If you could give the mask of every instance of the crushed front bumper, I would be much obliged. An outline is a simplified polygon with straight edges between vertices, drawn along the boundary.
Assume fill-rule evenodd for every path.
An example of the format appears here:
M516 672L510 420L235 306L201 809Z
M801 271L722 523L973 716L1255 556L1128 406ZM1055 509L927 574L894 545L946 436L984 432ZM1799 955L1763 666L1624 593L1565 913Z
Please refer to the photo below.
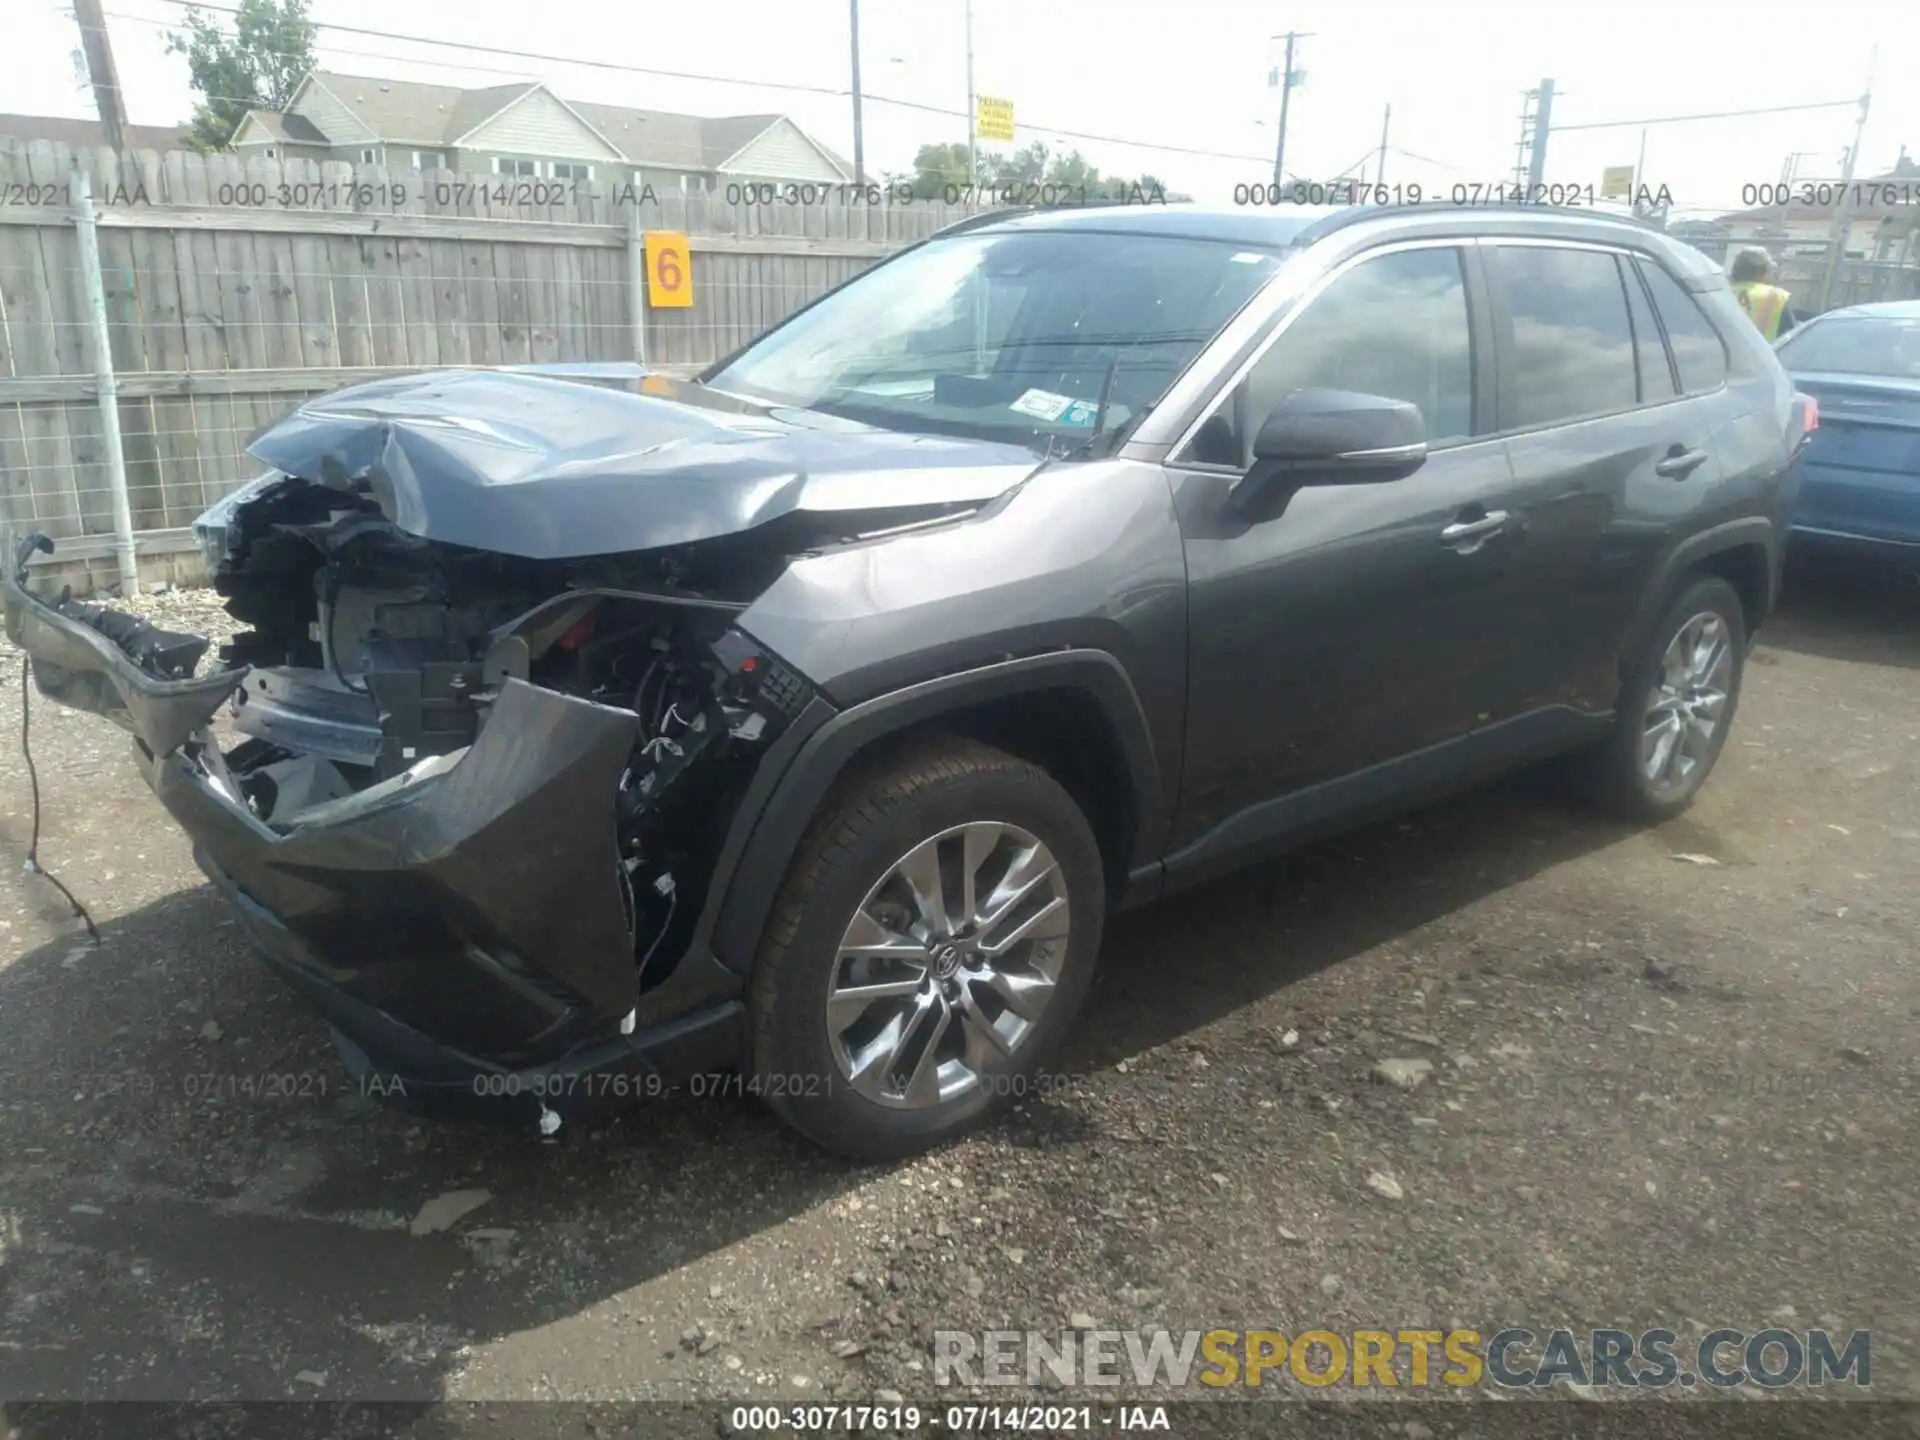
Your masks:
M209 728L216 710L247 679L244 670L185 680L156 679L96 629L28 592L17 569L4 577L7 634L31 656L37 686L54 701L106 716L133 733L144 778L191 839L199 866L233 903L268 961L333 1024L348 1062L380 1078L381 1094L505 1098L517 1114L634 1092L615 1077L725 1066L737 1058L742 1024L737 979L705 955L688 953L667 983L640 1002L630 910L619 869L614 795L636 737L633 714L507 679L471 746L357 794L300 812L282 826L260 820L234 781Z
M550 1060L500 1061L471 1053L412 1027L336 982L336 968L287 925L248 896L205 851L195 847L196 862L233 906L261 958L328 1023L342 1061L366 1094L427 1113L535 1122L659 1096L685 1077L730 1069L745 1051L744 1008L737 1000L712 999L628 1034L611 1033L563 1051Z

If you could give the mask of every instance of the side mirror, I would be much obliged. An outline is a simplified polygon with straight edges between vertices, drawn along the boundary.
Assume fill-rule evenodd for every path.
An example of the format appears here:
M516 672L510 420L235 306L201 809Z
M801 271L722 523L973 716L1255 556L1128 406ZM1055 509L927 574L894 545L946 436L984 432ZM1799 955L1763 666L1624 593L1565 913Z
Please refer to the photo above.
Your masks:
M1308 486L1382 483L1403 478L1418 470L1428 456L1424 420L1416 405L1384 396L1319 388L1292 391L1270 412L1253 441L1254 463L1229 491L1230 502L1244 514L1259 508L1261 499L1279 488L1290 492Z

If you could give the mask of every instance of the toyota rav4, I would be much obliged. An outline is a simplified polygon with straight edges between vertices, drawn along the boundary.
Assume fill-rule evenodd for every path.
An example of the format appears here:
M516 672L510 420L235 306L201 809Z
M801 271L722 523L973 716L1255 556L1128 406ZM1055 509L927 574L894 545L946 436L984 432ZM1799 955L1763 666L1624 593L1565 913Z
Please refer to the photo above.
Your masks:
M1806 408L1710 262L1646 226L1590 214L1439 208L1243 212L1123 207L985 216L952 228L844 284L691 381L605 365L551 374L459 369L377 380L308 403L252 443L264 471L198 522L214 583L244 630L208 665L206 638L166 633L119 609L28 589L30 538L6 577L7 623L45 694L129 728L146 778L276 969L327 1017L348 1065L398 1076L410 1094L487 1096L550 1133L584 1102L638 1081L732 1068L802 1133L845 1153L900 1154L943 1140L1018 1092L1055 1050L1088 988L1108 915L1338 828L1563 752L1610 804L1652 822L1687 806L1727 742L1750 640L1772 606Z

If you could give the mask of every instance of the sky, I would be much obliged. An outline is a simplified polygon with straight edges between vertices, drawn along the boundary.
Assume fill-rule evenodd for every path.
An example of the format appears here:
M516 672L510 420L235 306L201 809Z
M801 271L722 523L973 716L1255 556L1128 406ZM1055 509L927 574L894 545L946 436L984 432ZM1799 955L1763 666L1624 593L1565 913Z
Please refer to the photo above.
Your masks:
M1286 27L1300 33L1287 137L1287 170L1309 178L1346 173L1364 157L1375 180L1385 108L1392 105L1384 180L1439 194L1506 181L1512 174L1524 92L1552 76L1556 127L1838 101L1850 103L1793 113L1646 126L1643 183L1667 187L1680 216L1713 214L1752 202L1746 187L1778 181L1794 152L1801 177L1836 177L1859 115L1856 101L1875 77L1860 174L1889 170L1905 145L1920 157L1920 5L1908 0L1835 0L1818 7L1643 0L1413 3L1407 0L971 0L974 91L1013 101L1018 145L1037 139L1080 151L1106 174L1151 174L1201 199L1231 204L1236 187L1270 180L1280 93L1268 85ZM543 0L539 5L468 0L313 0L321 64L341 72L472 85L543 79L563 98L707 114L782 112L850 159L853 149L848 0ZM859 0L865 153L869 174L908 169L920 143L966 139L967 0ZM0 110L91 118L91 94L75 75L78 34L68 0L0 0L13 17L0 63ZM104 0L131 122L157 125L185 120L194 104L184 58L165 53L164 32L183 15L178 0ZM1636 163L1644 127L1552 131L1545 175L1554 184L1597 187L1603 167ZM329 23L422 39L376 37L326 29ZM490 46L509 54L479 54L445 42Z

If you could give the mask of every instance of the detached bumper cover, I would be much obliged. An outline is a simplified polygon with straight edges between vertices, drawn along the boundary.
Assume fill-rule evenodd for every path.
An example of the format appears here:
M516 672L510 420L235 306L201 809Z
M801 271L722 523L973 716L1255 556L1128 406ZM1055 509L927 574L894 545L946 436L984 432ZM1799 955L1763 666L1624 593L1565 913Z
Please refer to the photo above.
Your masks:
M618 862L615 795L638 729L633 714L506 679L472 746L348 798L313 807L278 827L265 824L236 792L205 725L247 672L188 680L157 680L103 635L31 594L10 573L4 580L7 632L30 656L40 689L57 701L113 718L138 737L147 782L192 839L202 869L239 904L256 939L322 1010L371 1052L403 1033L445 1052L435 1074L472 1063L494 1072L529 1066L614 1035L610 1022L636 1008L638 981L628 903ZM620 1037L615 1047L637 1052L647 1036ZM729 998L708 992L686 996L707 1003Z
M246 671L235 670L193 679L160 679L140 669L123 649L99 630L58 611L29 593L20 582L26 560L42 537L28 538L4 581L6 631L14 643L33 657L35 678L42 693L62 704L107 718L135 735L150 754L166 754L179 748L243 682Z

